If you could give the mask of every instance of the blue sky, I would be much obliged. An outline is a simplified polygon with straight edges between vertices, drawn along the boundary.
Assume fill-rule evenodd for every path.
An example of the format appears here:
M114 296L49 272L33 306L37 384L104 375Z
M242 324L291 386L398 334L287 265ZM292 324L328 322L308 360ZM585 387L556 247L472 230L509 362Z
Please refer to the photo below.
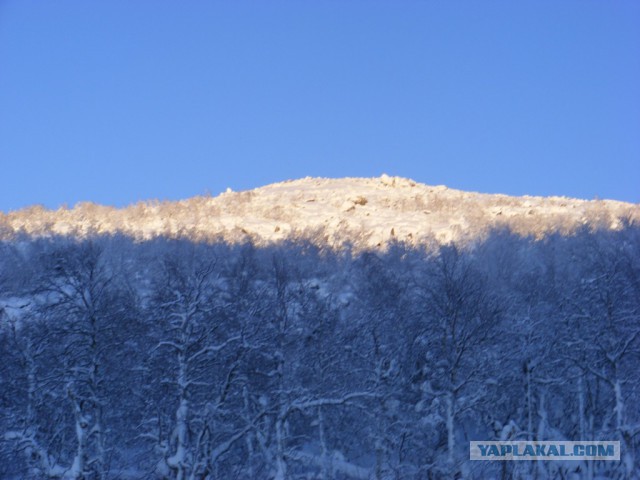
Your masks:
M57 1L0 0L0 210L6 211L37 203L53 208L88 200L120 207L144 199L177 199L226 189L243 190L286 179L308 176L377 176L383 173L409 177L424 183L484 192L610 198L640 203L640 2L634 1L302 1L174 1L152 0Z

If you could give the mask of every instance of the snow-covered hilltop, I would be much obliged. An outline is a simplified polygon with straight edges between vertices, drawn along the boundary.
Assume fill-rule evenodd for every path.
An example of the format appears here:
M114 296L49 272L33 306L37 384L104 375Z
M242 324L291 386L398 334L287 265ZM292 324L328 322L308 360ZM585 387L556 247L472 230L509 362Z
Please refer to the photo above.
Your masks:
M357 248L380 248L395 240L415 244L436 242L465 241L482 236L492 228L507 227L517 234L540 237L551 232L569 233L586 224L592 229L621 227L626 219L640 222L640 205L608 200L587 201L560 197L516 197L460 191L441 186L428 186L405 178L384 176L377 178L343 178L339 179L307 178L274 184L248 191L234 192L228 190L216 197L197 197L175 202L144 202L121 209L82 202L71 209L48 210L37 206L6 214L0 213L0 238L10 238L19 233L32 236L110 234L120 233L142 240L162 236L203 240L250 241L262 245L289 239L303 239L334 247L350 242Z

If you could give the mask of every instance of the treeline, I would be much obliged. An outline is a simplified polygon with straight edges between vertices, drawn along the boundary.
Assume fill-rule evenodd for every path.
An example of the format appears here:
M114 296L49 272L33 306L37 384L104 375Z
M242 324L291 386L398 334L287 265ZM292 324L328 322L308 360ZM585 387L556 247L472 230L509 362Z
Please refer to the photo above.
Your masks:
M448 245L429 251L394 245L386 252L325 252L309 244L286 244L267 248L164 240L136 243L124 237L21 239L0 244L0 479L279 479L503 479L638 478L640 423L640 228L628 224L625 229L550 236L540 242L496 231L486 241L463 249ZM515 440L620 440L622 462L469 462L469 440Z

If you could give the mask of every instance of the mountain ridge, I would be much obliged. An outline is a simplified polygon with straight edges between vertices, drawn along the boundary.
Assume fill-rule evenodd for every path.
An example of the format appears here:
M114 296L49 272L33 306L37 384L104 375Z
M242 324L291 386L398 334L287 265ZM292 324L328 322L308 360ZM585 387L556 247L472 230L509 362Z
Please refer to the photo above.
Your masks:
M583 200L564 197L513 196L472 192L422 184L407 178L385 175L375 178L328 178L308 177L280 182L241 192L226 191L215 197L199 196L177 201L147 201L121 208L110 207L88 202L77 203L74 207L51 210L36 206L0 215L0 239L8 239L23 235L38 237L62 235L84 238L96 234L121 234L143 241L158 237L185 238L201 241L253 242L259 246L290 240L306 240L321 246L339 247L346 244L359 248L383 248L396 241L417 245L472 241L486 235L490 230L506 228L519 235L540 238L552 233L568 234L584 227L591 229L619 229L627 223L640 223L640 205L612 200Z

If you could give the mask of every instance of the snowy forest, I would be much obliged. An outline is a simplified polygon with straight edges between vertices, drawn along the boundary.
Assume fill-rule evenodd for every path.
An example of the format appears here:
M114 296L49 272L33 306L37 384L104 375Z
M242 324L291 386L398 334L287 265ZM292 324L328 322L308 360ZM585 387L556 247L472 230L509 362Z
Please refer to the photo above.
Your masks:
M394 244L385 251L332 250L295 242L264 246L162 239L136 241L124 236L17 238L0 242L0 480L53 479L78 480L152 479L180 480L245 479L640 479L640 227L631 223L617 230L587 230L535 240L499 230L472 244L419 247ZM620 440L622 461L492 461L469 461L469 440Z

